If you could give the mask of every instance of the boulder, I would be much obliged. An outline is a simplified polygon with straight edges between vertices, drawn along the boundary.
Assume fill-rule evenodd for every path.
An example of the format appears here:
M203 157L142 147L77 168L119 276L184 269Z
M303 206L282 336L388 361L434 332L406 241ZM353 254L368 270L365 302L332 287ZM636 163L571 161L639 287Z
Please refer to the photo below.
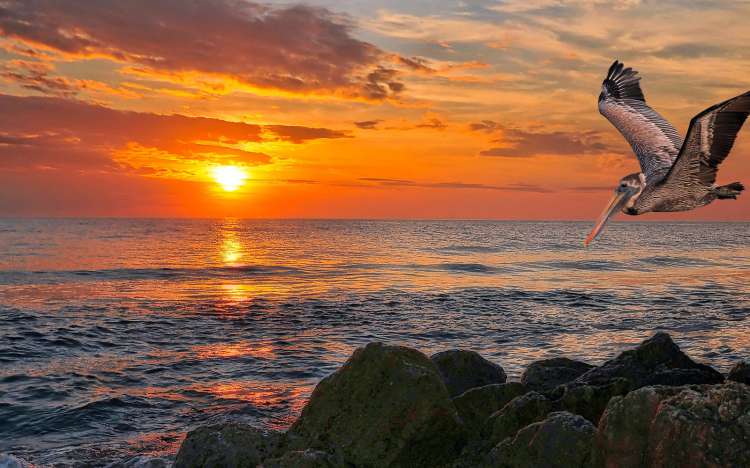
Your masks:
M630 389L630 382L622 378L617 378L609 382L601 385L580 385L570 384L562 385L548 395L553 401L552 409L556 411L565 411L582 416L595 424L597 423L612 397L626 394Z
M648 438L651 422L662 400L679 393L682 389L678 387L651 386L641 388L622 396L613 398L599 421L594 452L594 465L615 468L638 467L643 466L645 454L648 446Z
M528 366L521 377L521 382L531 390L542 392L553 390L560 385L573 381L580 376L594 367L592 365L562 357L542 360L534 362Z
M435 363L443 379L451 397L459 395L470 389L490 384L504 383L507 378L502 367L487 360L474 351L460 350L449 350L434 354L430 359Z
M578 384L598 385L606 383L616 378L623 378L629 381L632 389L650 385L666 385L675 386L691 384L714 384L723 382L723 376L717 371L706 365L696 363L681 351L668 334L663 332L658 332L652 337L644 341L635 349L626 351L599 367L593 368L573 381Z
M491 415L487 422L487 426L486 433L489 434L489 442L494 445L508 437L512 437L520 429L530 424L544 419L548 413L552 411L553 407L553 402L540 393L532 391L515 398L505 405L503 408Z
M281 434L273 432L265 432L244 424L234 423L226 423L196 428L188 433L179 450L173 468L196 468L212 466L227 468L254 468L267 458L276 454L281 444Z
M738 382L750 385L750 360L745 360L737 363L730 371L727 378L732 381Z
M595 459L598 465L610 468L638 466L663 467L741 467L750 466L750 387L736 382L729 382L722 385L698 385L680 388L648 387L612 401L602 418L596 438Z
M334 453L347 463L360 467L385 466L438 466L448 463L458 456L465 442L465 432L437 368L424 354L409 348L372 343L356 350L341 368L321 381L316 387L298 419L289 430L289 434L302 449L312 448Z
M322 451L308 449L306 450L289 451L280 457L266 460L263 464L261 468L344 468L348 466L330 454Z
M525 386L518 382L508 382L500 384L494 384L473 388L452 399L460 417L469 432L476 434L481 431L487 419L494 413L503 407L514 398L525 394L527 390Z
M490 453L486 463L487 467L510 468L582 468L591 466L591 450L596 430L595 426L589 421L583 417L566 412L554 412L542 421L531 424L522 429L512 438L507 438L496 446Z

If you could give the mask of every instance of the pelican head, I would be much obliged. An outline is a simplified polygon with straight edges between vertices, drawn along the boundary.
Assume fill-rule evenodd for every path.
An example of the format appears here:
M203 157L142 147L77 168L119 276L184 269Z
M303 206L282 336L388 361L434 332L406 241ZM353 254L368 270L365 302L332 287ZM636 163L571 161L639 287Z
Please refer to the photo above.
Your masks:
M646 184L644 173L635 173L626 176L621 179L614 191L614 194L607 206L597 220L595 225L584 242L584 246L586 246L597 237L613 214L618 210L622 210L623 214L636 215L639 213L634 207L636 201L642 192Z

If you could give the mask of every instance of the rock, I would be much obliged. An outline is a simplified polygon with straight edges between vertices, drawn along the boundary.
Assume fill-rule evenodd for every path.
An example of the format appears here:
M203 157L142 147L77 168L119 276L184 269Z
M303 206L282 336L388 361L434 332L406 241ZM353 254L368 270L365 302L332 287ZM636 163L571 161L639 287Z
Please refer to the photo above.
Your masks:
M516 382L508 382L501 384L494 384L473 388L452 399L460 417L469 432L476 434L481 431L486 421L492 414L500 409L515 397L520 396L526 393L526 388L523 384Z
M572 381L594 367L590 364L565 358L553 358L534 362L528 366L521 377L521 382L531 390L543 392L552 390L561 385Z
M487 360L474 351L460 350L449 350L434 354L430 359L434 362L442 376L451 397L457 396L472 388L493 384L505 383L507 377L502 367Z
M728 380L742 383L750 385L750 360L745 360L737 363L730 371L728 375Z
M606 466L610 468L643 466L643 461L648 444L648 436L651 423L661 401L681 391L679 387L652 386L641 388L629 393L623 397L616 397L611 400L599 422L594 451L594 466Z
M263 464L262 468L344 468L348 466L333 456L325 452L321 451L308 449L308 450L289 451L280 457L266 460Z
M621 378L617 378L607 383L600 385L563 385L558 388L548 396L553 399L553 410L558 411L566 411L582 416L595 424L597 423L612 397L626 394L630 389L630 384L628 380Z
M489 442L494 445L508 437L512 437L520 429L530 424L544 419L547 414L553 409L553 402L540 393L532 391L515 398L505 405L503 408L491 415L487 422L487 432L489 435Z
M741 467L750 466L750 387L736 382L729 382L722 385L696 385L682 388L648 387L612 401L602 417L596 440L595 459L598 465L610 468L638 466L667 467Z
M512 438L507 438L496 446L490 453L487 466L507 468L581 468L591 466L591 449L596 431L595 425L583 417L566 412L553 412L545 420L531 424L522 429Z
M111 463L104 468L167 468L171 466L171 462L163 458L154 458L146 456L137 456L124 460Z
M337 454L347 463L362 467L381 466L438 466L448 463L458 455L465 442L465 432L435 364L423 354L409 348L372 343L357 350L341 368L321 381L316 387L298 419L289 430L289 435L296 438L301 447L325 450Z
M268 457L275 455L281 443L281 434L272 432L265 432L247 425L236 423L227 423L200 427L189 432L177 453L174 468L195 468L212 466L216 467L233 468L255 467Z
M573 383L599 385L610 381L616 378L624 378L630 381L632 390L638 388L649 385L667 385L676 386L690 384L714 384L723 382L723 376L717 371L706 365L696 363L681 351L668 334L659 332L639 345L636 349L623 352L616 358L606 362L602 366L594 368L577 378Z
M12 455L0 453L0 468L28 468L32 466L25 461Z

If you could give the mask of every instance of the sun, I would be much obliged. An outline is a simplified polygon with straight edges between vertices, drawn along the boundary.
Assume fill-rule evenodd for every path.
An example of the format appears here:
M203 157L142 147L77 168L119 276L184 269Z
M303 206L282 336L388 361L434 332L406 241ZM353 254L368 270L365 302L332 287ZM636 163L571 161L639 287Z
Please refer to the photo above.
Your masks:
M243 185L248 177L248 175L243 168L236 166L217 166L212 169L212 176L217 183L226 191L231 192L236 190Z

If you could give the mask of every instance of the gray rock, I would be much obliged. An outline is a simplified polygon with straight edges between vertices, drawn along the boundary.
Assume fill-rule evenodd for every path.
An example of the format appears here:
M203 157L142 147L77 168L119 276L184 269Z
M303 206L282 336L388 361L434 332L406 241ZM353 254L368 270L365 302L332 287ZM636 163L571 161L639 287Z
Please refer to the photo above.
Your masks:
M714 384L723 382L724 378L719 372L706 365L696 363L681 351L668 334L660 332L643 342L635 349L626 351L599 367L594 368L577 378L574 383L589 385L598 385L605 384L616 378L623 378L629 381L632 389L650 385L666 385L675 386L691 384Z
M595 459L598 465L612 468L638 466L665 467L750 467L750 387L736 382L729 382L722 385L697 385L679 388L647 387L612 401L603 416L598 430L595 451Z
M514 436L518 430L530 424L544 419L548 413L552 411L553 407L553 402L538 392L529 392L521 396L515 398L508 403L501 409L488 418L486 431L489 435L489 442L494 445L508 437Z
M750 385L750 360L745 360L737 363L730 371L728 375L728 380L742 383Z
M531 424L522 429L512 438L507 438L496 446L490 453L487 465L491 467L506 468L582 468L591 466L591 449L596 430L595 426L583 417L566 412L552 412L545 420Z
M502 367L487 360L474 351L460 350L449 350L434 354L430 359L434 362L441 374L451 397L457 396L472 388L493 384L504 383L507 378Z
M580 376L594 367L586 363L565 358L553 358L534 362L528 366L521 377L521 382L532 390L543 392L552 390L561 385L572 381Z
M254 468L267 458L276 455L281 443L282 435L274 432L262 431L251 426L237 423L227 423L200 427L188 433L177 454L174 467L181 468L221 467L226 468Z
M514 398L525 394L527 390L525 386L518 382L507 382L502 384L494 384L473 388L452 399L457 411L468 431L475 434L479 433L482 429L487 419L494 413L503 407Z
M372 343L357 350L341 368L321 381L316 387L298 419L289 430L289 435L297 440L291 444L293 449L317 449L337 454L346 462L359 467L388 466L438 466L446 464L458 456L466 438L465 432L435 364L423 354L409 348Z

